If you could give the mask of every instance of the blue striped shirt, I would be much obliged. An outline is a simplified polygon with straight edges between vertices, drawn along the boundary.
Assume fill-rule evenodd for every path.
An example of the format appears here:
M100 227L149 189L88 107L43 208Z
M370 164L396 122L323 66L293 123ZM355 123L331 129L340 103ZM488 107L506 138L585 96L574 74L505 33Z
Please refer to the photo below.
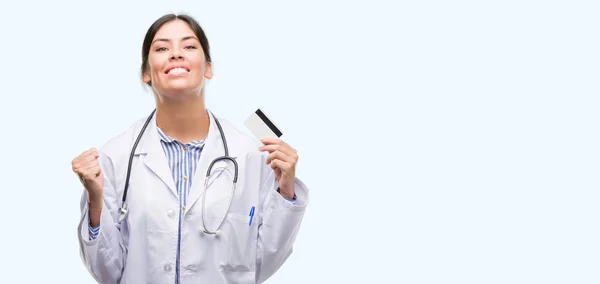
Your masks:
M194 141L184 144L166 135L161 129L157 127L162 146L168 161L176 186L176 190L179 197L179 217L185 211L187 204L189 192L193 181L193 177L204 145L204 140ZM176 283L179 283L179 258L181 235L181 217L178 229L178 242L176 264ZM100 229L100 225L93 227L89 224L89 239L92 240L96 238ZM286 199L291 202L295 202L295 196L292 200Z
M193 178L204 144L204 140L194 141L184 144L168 136L158 127L159 135L161 139L161 143L169 164L173 178L176 184L176 190L179 197L179 214L178 237L175 276L175 284L179 283L179 266L181 238L181 216L187 205L187 201Z

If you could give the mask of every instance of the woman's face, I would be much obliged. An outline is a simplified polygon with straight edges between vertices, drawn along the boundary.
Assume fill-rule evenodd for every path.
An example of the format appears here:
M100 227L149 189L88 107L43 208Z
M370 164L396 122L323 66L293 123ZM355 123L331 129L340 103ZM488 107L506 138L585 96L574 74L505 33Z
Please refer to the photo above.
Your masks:
M204 83L204 79L211 79L213 75L212 73L211 64L206 62L203 50L198 39L188 24L180 20L174 20L163 25L156 34L151 45L148 60L149 67L143 76L144 82L151 82L153 88L158 95L166 98L177 99L182 99L184 94L191 93L195 95L200 95Z

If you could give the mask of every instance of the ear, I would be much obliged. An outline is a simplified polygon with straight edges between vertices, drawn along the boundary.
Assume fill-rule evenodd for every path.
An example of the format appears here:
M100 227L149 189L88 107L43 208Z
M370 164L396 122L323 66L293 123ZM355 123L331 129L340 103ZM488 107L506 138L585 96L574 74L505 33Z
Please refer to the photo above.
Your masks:
M211 63L207 63L206 69L205 70L204 75L206 79L212 79L213 75L212 69L212 65Z
M143 74L142 78L145 83L150 83L151 79L151 77L148 70Z

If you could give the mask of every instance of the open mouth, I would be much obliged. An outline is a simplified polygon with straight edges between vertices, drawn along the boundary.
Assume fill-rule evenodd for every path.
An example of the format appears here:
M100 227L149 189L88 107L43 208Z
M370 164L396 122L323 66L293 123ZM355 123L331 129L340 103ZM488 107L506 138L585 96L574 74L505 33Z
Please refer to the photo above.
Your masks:
M175 66L170 68L165 71L165 74L174 75L186 74L189 73L189 69L187 67L179 66Z

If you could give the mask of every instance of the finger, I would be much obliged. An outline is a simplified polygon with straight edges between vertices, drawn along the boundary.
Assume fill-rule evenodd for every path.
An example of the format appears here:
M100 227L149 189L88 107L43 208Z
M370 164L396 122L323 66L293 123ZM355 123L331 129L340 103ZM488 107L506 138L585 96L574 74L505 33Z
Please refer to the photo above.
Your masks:
M273 170L275 171L274 172L277 180L278 179L280 178L282 173L281 169L277 168Z
M89 156L87 152L85 152L76 157L72 160L72 165L74 166L79 163L80 163Z
M90 157L90 158L77 164L73 165L73 171L77 171L76 172L84 170L92 166L97 165L99 164L97 159L92 157Z
M288 144L284 141L278 138L270 137L264 137L260 139L261 142L266 145L278 144L279 145L288 146Z
M288 148L283 147L279 145L268 145L270 146L265 146L266 148L265 150L272 154L277 152L281 152L286 156L282 156L282 159L293 164L296 164L299 158L297 153L294 149Z
M83 167L82 166L82 171L88 171L92 169L99 168L100 168L99 164L96 159L96 161L94 161L88 164Z
M274 144L271 145L267 145L260 147L259 151L266 151L270 153L271 153L275 151L280 151L290 156L295 156L296 154L296 150L286 145Z
M279 169L283 172L289 172L291 169L291 164L278 159L276 159L272 161L270 165L273 170Z
M80 158L97 153L96 149L95 148L91 148L81 153L81 154L77 157Z
M82 168L78 169L74 172L78 175L85 178L92 175L93 172L95 177L101 170L100 166L98 165L93 165L85 168Z
M91 150L87 152L83 154L82 154L75 159L74 160L74 164L77 164L82 165L91 161L95 160L99 158L99 154L94 150Z
M74 168L75 167L80 166L99 157L99 155L95 149L91 149L83 153L74 159L72 163Z
M277 159L279 159L286 162L293 162L293 158L288 155L280 151L275 151L268 155L266 160L266 164L270 164L272 160Z
M84 163L77 165L79 166L73 169L76 173L84 173L88 171L90 169L97 167L99 167L99 163L97 159L96 161L94 158L94 160Z
M99 176L101 172L101 169L99 165L86 169L85 171L82 171L82 175L85 179L90 180L92 180Z

